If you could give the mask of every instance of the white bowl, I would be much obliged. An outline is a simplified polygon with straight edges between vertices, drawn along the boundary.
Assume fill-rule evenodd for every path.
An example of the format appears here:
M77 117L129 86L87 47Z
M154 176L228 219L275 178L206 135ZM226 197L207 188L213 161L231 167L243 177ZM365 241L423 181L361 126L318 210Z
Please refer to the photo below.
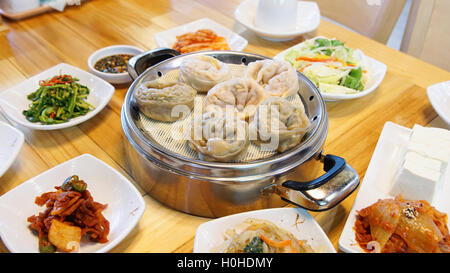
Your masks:
M15 86L4 91L0 92L0 107L9 119L23 126L37 130L55 130L70 127L81 123L93 117L105 107L113 96L115 89L112 85L98 77L73 66L62 63L30 78ZM37 123L33 123L27 120L21 111L28 109L31 102L26 96L35 91L39 88L39 81L49 79L62 73L71 75L80 80L79 83L85 85L90 89L90 93L86 101L96 108L87 113L86 115L74 118L65 123L48 125Z
M136 225L145 211L145 203L141 195L130 181L110 166L89 154L85 154L59 165L23 183L0 197L0 235L7 248L12 252L27 253L39 252L38 247L38 237L29 228L28 217L42 212L45 208L37 206L34 202L35 198L46 192L54 191L54 186L59 186L68 177L76 174L88 184L88 189L96 202L109 205L102 213L110 223L109 242L103 243L81 242L79 252L85 253L109 251L124 239Z
M88 65L91 73L105 80L110 83L115 84L122 84L127 83L133 81L128 72L118 73L117 74L111 73L107 73L99 71L94 68L96 62L105 57L106 57L118 54L122 54L139 55L145 51L137 47L126 45L115 45L100 49L95 52L89 57L88 61Z
M297 10L297 21L295 29L291 31L281 29L275 32L256 27L254 23L259 0L244 0L235 11L234 18L241 24L262 38L273 41L284 41L293 39L303 34L314 31L320 25L320 11L316 2L302 1L298 1Z
M193 253L209 253L214 248L220 245L224 240L224 234L227 229L234 228L248 218L255 218L270 221L279 227L292 233L298 240L306 240L311 247L317 252L335 253L336 251L325 233L319 225L314 219L306 210L299 208L276 208L274 209L268 209L245 212L224 217L201 224L197 230L194 242Z
M353 94L333 94L322 92L321 93L323 97L326 101L335 101L353 99L359 98L367 95L371 93L376 90L383 80L387 71L387 65L379 61L367 56L360 50L356 49L354 53L360 55L363 62L367 69L368 73L370 73L369 81L366 84L364 89L360 92ZM302 42L285 50L274 57L274 59L285 61L285 56L290 50L302 47L304 42ZM319 36L311 39L323 38L327 38L322 36Z
M427 88L427 94L430 101L433 107L438 114L446 123L450 125L450 81L447 81L433 85Z
M231 50L236 51L241 51L248 45L248 41L236 33L232 31L218 23L208 18L204 18L199 20L170 29L162 32L156 33L154 36L156 42L159 47L172 48L177 40L176 36L182 35L189 32L194 32L201 29L209 29L216 33L217 35L225 38Z
M24 142L24 136L22 132L15 128L3 122L0 122L0 177L6 172L13 162L17 156Z

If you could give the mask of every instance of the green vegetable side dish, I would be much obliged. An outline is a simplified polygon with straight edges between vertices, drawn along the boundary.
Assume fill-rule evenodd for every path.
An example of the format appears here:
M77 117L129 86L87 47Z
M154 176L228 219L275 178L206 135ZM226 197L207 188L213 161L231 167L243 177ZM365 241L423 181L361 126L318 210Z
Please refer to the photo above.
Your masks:
M48 80L39 82L40 87L34 92L28 95L27 98L32 101L28 110L24 110L23 113L27 120L34 123L39 122L46 125L58 124L68 122L70 119L85 115L90 111L95 108L90 104L86 100L90 92L88 87L78 83L79 79L73 77L69 75L59 75Z
M264 244L265 244L263 240L260 237L256 236L258 237L253 237L249 244L244 248L244 253L263 253Z
M305 41L301 47L289 51L285 56L285 60L291 64L295 68L306 75L308 78L314 82L321 92L333 94L354 94L363 91L368 80L367 71L361 56L352 49L345 46L343 42L335 39L317 38Z

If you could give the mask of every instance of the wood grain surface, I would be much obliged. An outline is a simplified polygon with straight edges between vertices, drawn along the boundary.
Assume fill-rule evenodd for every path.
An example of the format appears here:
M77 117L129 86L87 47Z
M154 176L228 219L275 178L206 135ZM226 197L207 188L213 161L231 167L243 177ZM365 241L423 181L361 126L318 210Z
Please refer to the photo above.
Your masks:
M11 31L0 34L0 92L42 71L62 62L67 63L88 71L87 58L97 49L114 44L130 44L146 49L156 48L153 34L206 16L237 32L248 40L250 45L244 50L272 57L281 51L308 38L320 35L337 38L346 42L348 46L361 49L369 56L387 64L388 69L385 79L377 90L368 96L356 100L326 103L331 124L325 146L325 152L344 157L363 178L385 121L391 121L410 128L416 123L426 126L437 117L426 96L426 89L429 85L450 79L450 73L355 33L323 20L316 32L288 42L271 42L261 39L235 22L233 18L234 11L240 1L236 0L221 1L209 0L190 1L182 0L94 0L77 7L73 7L61 13L53 12L17 22L4 21ZM18 157L10 168L0 179L0 195L44 171L79 155L89 153L102 160L128 177L124 153L123 134L120 122L120 111L128 86L118 86L110 103L95 117L77 126L66 129L53 131L36 131L17 126L25 135L25 143ZM173 210L154 200L141 190L147 206L145 214L137 226L112 252L192 252L196 227L210 219L193 216ZM339 237L357 192L355 192L341 204L329 211L312 214L325 231L336 248ZM0 253L9 251L0 242ZM5 117L0 111L0 120L5 121Z

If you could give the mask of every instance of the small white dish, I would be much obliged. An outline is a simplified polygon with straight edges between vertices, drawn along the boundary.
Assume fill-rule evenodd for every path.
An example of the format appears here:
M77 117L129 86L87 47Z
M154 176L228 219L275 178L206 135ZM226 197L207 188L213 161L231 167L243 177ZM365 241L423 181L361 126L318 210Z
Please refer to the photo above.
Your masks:
M303 1L299 1L297 7L297 20L295 30L285 30L281 29L277 32L259 28L255 24L255 18L258 5L258 0L245 0L235 9L234 17L238 22L262 38L273 41L284 41L293 39L303 34L311 32L318 28L320 21L320 11L316 2Z
M447 81L433 85L427 88L427 94L431 104L440 117L450 126L450 81Z
M248 41L236 33L232 31L218 23L208 18L204 18L199 20L170 29L162 32L156 33L154 36L156 42L159 47L169 48L173 48L173 46L177 40L176 36L182 35L189 32L194 32L201 29L209 29L216 33L217 35L225 38L231 50L236 51L241 51L248 45Z
M3 122L0 122L0 177L7 171L19 153L24 142L24 136L22 132L15 128Z
M346 100L360 98L369 94L376 90L383 80L386 74L387 70L387 65L379 61L367 56L360 50L356 48L355 54L359 54L367 70L370 74L368 82L367 82L363 91L353 94L333 94L322 92L321 93L323 97L326 101L333 101ZM303 42L296 45L285 50L274 57L274 59L285 61L285 56L289 51L297 49L303 46ZM322 36L319 36L311 39L323 38L327 38Z
M110 83L115 84L122 84L127 83L133 81L128 72L118 73L117 74L98 71L95 67L96 62L103 58L114 55L119 54L128 54L136 56L144 52L145 51L137 47L126 45L116 45L107 47L98 50L91 55L88 60L88 64L90 72L95 75L105 80Z
M45 208L37 206L34 202L35 198L46 192L55 190L54 186L60 186L66 178L72 175L77 175L88 184L88 189L96 202L109 205L102 213L110 223L109 242L104 244L81 241L79 253L106 252L110 250L123 240L137 224L145 210L145 203L141 195L130 181L110 166L89 154L84 154L59 165L23 183L0 197L0 236L10 252L21 253L32 253L39 252L38 245L38 237L29 228L28 217L42 212Z
M387 122L384 127L381 134L359 191L355 201L345 224L343 231L339 240L339 247L343 252L358 253L364 252L357 243L355 239L354 225L356 217L356 212L373 204L380 199L394 198L396 197L390 194L396 173L401 164L404 151L407 147L408 141L413 130L396 124L391 122ZM436 195L434 201L430 204L441 212L450 214L450 202L448 202L448 196L450 193L450 183L445 183L441 191Z
M67 128L81 123L93 117L105 107L113 96L115 89L112 85L100 78L87 72L73 66L63 63L61 63L41 73L30 78L15 86L4 91L0 92L0 106L9 119L23 126L37 130L53 130ZM65 123L48 125L28 121L22 113L22 111L28 109L31 102L26 96L35 91L39 88L39 81L48 79L61 74L68 74L80 80L79 83L85 85L90 89L90 93L86 101L96 108L87 113L86 115L74 118Z
M336 251L327 236L319 225L314 219L306 210L299 208L276 208L272 209L258 210L236 214L220 218L201 224L197 230L194 242L193 253L209 253L214 248L220 245L224 240L224 234L227 229L234 228L248 218L253 218L266 220L270 221L279 227L291 232L298 240L306 240L316 252L329 253L335 253Z
M0 1L0 9L1 9L8 13L20 13L29 11L40 7L40 1L38 0L2 0L4 1Z

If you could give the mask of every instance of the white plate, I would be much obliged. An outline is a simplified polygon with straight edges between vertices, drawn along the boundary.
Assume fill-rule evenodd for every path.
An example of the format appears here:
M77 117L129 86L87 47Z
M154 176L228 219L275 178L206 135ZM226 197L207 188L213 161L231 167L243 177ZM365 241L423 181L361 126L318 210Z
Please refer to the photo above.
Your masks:
M367 70L369 74L369 79L365 86L364 90L355 94L332 94L321 92L321 93L325 100L332 101L342 100L353 99L359 98L367 95L373 92L380 85L384 78L387 71L387 67L385 64L365 55L361 50L357 49L356 48L355 53L360 55ZM291 50L300 48L304 42L303 42L285 50L274 57L274 59L280 60L284 60L285 55ZM319 36L312 39L323 38L327 38L322 36Z
M22 132L15 128L3 122L0 122L0 177L6 172L13 162L17 156L24 142L24 136Z
M99 252L107 252L125 238L138 222L145 210L145 204L143 198L130 181L110 166L89 154L85 154L57 166L25 182L0 197L0 236L8 249L12 252L38 252L38 237L29 229L28 216L35 215L45 210L34 203L35 198L48 191L55 191L54 187L62 184L66 178L72 175L77 175L88 184L88 189L96 202L109 205L103 214L110 223L110 232L108 236L109 242L104 244L82 241L79 251L84 253Z
M127 83L132 81L132 79L127 71L122 73L107 73L99 71L95 68L96 62L103 58L114 55L119 54L129 54L135 56L140 54L145 51L135 46L125 45L114 45L108 47L102 48L94 52L88 59L88 64L90 72L95 75L113 84L122 84Z
M248 218L256 218L270 221L280 227L292 233L298 240L307 240L308 244L317 252L335 253L336 251L326 235L319 225L306 210L299 208L277 208L271 209L259 210L236 214L224 217L201 224L197 230L194 243L194 253L209 253L211 249L220 245L223 241L223 235L227 229L233 228Z
M275 41L284 41L293 39L303 34L314 31L320 25L320 11L318 6L315 2L303 1L299 1L297 7L297 23L294 31L285 31L281 30L276 32L264 30L255 26L254 21L258 4L258 0L245 0L239 5L234 14L234 18L241 24L262 38Z
M384 127L379 139L365 176L355 201L345 225L339 241L339 248L346 252L359 253L364 252L355 241L355 234L353 229L356 216L356 211L367 207L378 201L379 199L396 198L390 193L396 173L402 161L402 157L407 146L412 130L401 126L391 122L387 122ZM431 204L438 210L445 213L450 214L450 202L448 202L448 196L450 193L450 183L446 183Z
M438 114L446 123L450 125L450 81L447 81L433 85L427 88L427 94L430 101L433 107Z
M189 32L194 32L201 29L209 29L216 33L217 35L225 38L231 50L236 51L241 51L248 45L248 41L236 33L232 31L218 23L208 18L204 18L199 20L183 25L161 32L155 34L154 37L156 42L159 47L172 48L177 41L176 36L182 35Z
M81 123L93 117L107 105L114 93L114 87L109 83L98 77L80 69L64 63L61 63L45 71L40 73L5 91L0 92L0 106L9 119L19 124L32 129L41 130L52 130L70 127ZM86 101L96 108L82 116L72 119L65 123L49 125L45 125L40 123L33 123L27 120L21 111L28 109L31 101L27 99L27 96L38 89L40 80L46 80L61 74L68 74L80 80L79 83L85 85L90 89L90 93Z

